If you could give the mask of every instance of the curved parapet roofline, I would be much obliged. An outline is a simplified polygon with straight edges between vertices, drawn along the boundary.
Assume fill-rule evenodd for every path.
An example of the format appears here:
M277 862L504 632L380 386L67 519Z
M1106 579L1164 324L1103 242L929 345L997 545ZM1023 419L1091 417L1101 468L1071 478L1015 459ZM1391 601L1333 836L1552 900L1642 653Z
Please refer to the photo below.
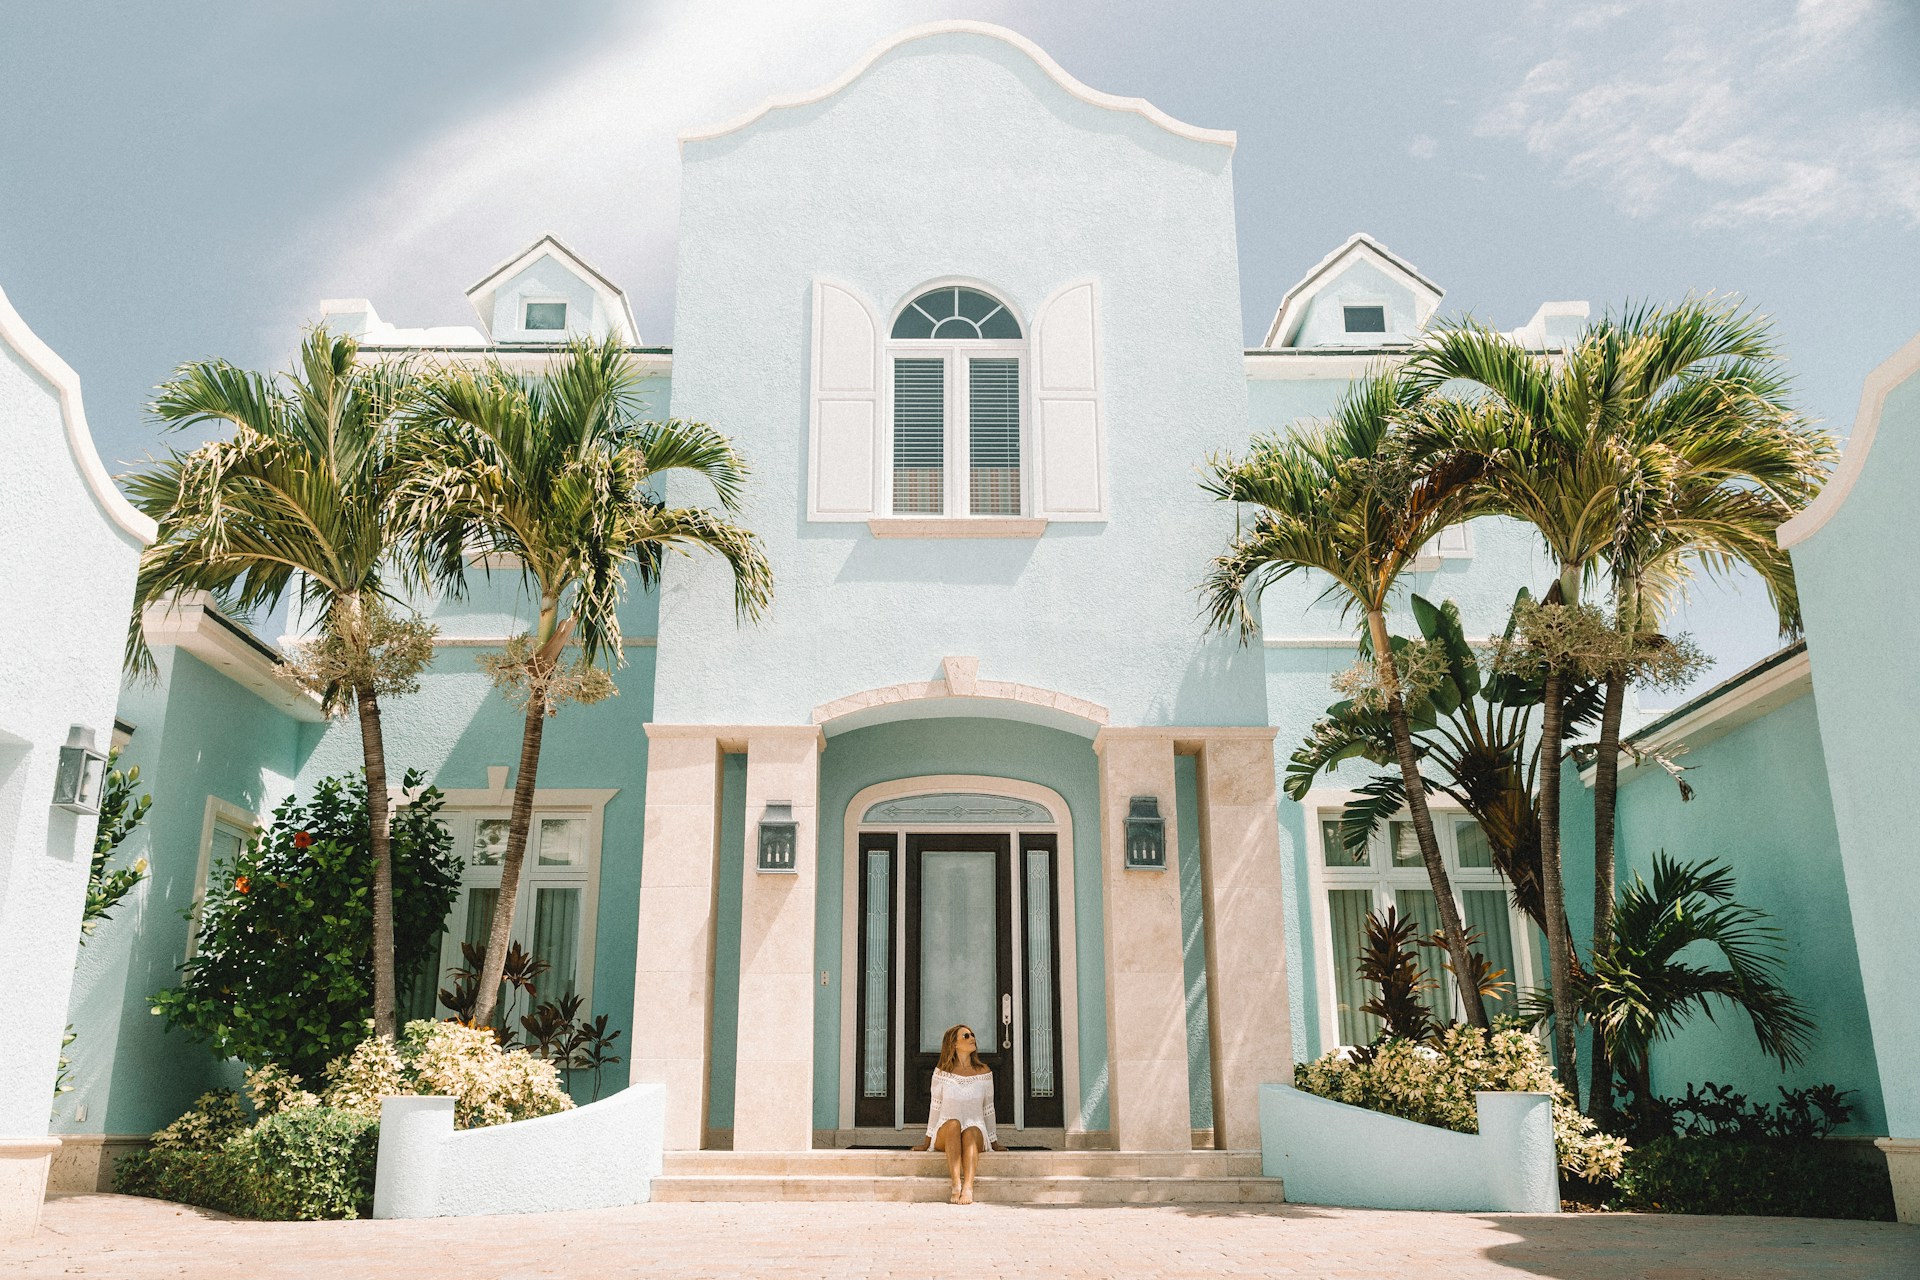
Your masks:
M1095 90L1073 77L1033 41L1005 27L977 21L953 20L920 25L902 30L882 41L839 77L809 93L783 98L771 98L746 114L715 127L680 134L679 144L712 140L745 129L777 109L812 105L838 93L853 83L886 54L913 41L945 34L977 35L1000 40L1027 55L1061 88L1088 104L1108 110L1139 115L1172 134L1190 140L1234 148L1237 134L1228 130L1205 129L1178 121L1144 99L1122 97Z
M1841 460L1822 490L1806 508L1780 526L1776 535L1782 548L1794 548L1827 524L1845 501L1865 467L1889 395L1897 387L1920 372L1920 335L1916 335L1890 357L1871 371L1864 382L1860 405Z
M154 522L130 504L104 468L86 422L79 376L66 362L32 331L0 288L0 339L21 355L28 365L51 383L58 393L70 452L76 467L104 513L121 531L136 539L142 547L151 544L157 532Z

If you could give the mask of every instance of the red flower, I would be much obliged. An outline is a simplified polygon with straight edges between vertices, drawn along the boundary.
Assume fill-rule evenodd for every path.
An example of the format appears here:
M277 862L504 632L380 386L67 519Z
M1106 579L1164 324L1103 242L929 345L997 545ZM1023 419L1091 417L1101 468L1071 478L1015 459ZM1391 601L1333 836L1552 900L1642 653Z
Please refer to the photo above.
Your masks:
M302 850L307 849L312 843L312 836L308 833L303 831L296 833L293 839L294 848Z
M244 875L237 877L234 883L234 887L237 892L241 894L245 894L249 892L250 886L250 878Z

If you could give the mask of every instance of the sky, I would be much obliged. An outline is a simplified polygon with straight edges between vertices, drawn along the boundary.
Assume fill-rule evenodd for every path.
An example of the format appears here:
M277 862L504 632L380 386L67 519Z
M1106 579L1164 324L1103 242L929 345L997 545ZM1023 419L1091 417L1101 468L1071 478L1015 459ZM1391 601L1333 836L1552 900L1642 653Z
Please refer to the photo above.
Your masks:
M1238 132L1235 172L1245 334L1259 342L1286 288L1356 229L1371 233L1447 289L1440 316L1473 315L1511 329L1546 299L1589 299L1598 310L1707 292L1739 295L1773 317L1805 412L1846 433L1866 374L1920 328L1920 7L1909 0L1731 0L1352 4L1345 0L1020 0L942 5L911 0L737 0L279 4L76 1L12 7L0 59L0 285L23 316L81 375L90 423L110 471L193 437L163 437L143 414L148 391L180 361L218 355L253 368L284 365L324 297L366 297L401 326L473 323L463 290L543 232L553 231L629 292L644 341L670 345L678 210L677 135L829 81L892 31L936 18L973 17L1018 29L1094 89L1147 99L1182 121ZM1701 587L1681 621L1718 660L1706 682L1725 677L1778 644L1766 604L1750 588Z

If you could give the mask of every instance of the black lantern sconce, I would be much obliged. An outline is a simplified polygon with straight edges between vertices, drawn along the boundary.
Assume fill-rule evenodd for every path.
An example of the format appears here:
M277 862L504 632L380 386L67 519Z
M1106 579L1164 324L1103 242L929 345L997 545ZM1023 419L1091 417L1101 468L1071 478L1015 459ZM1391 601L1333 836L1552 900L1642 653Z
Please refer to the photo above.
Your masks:
M756 870L762 873L776 873L797 874L797 836L798 824L793 817L791 802L769 802L760 821Z
M93 730L75 724L71 727L68 742L60 748L53 803L57 807L82 815L94 815L99 812L107 756L96 749Z
M1125 824L1125 869L1165 870L1167 866L1165 820L1160 814L1157 796L1135 796L1130 799L1129 811Z

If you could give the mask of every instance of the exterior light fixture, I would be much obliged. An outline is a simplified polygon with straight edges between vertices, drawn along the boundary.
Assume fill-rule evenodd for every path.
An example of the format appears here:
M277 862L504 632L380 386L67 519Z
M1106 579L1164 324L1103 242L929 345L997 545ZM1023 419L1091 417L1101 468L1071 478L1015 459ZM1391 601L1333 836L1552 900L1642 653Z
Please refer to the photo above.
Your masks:
M791 802L769 802L760 821L756 870L762 873L776 873L797 874L797 836L798 824L793 817Z
M1165 821L1160 813L1158 799L1152 796L1135 796L1130 799L1129 812L1125 822L1125 869L1165 870L1167 865Z
M70 730L69 739L60 749L53 802L55 806L80 815L94 815L99 812L107 756L96 748L93 730L75 724Z

